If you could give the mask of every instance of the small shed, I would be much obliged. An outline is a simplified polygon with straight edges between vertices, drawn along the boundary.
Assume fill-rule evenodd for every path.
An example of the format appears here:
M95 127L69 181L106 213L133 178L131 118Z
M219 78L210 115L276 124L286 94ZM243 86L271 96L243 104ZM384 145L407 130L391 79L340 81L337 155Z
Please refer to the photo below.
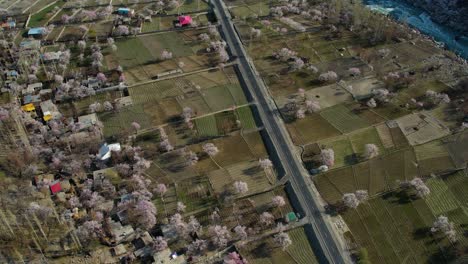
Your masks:
M111 144L104 143L99 150L97 157L98 158L103 161L109 159L111 156L111 152L114 151L120 151L121 149L121 147L119 143L115 143Z
M81 125L82 130L83 129L86 129L93 126L98 123L98 118L95 112L91 114L80 116L78 117L78 121Z
M16 22L14 21L9 21L1 23L1 28L6 29L12 29L16 28Z
M54 181L56 182L52 183L49 187L52 195L54 195L62 190L62 189L61 185L59 181Z
M287 223L296 221L298 220L296 214L294 212L290 212L285 215L285 220Z
M120 9L119 7L117 13L120 15L129 16L133 16L135 11L132 9L124 7L121 7Z
M22 110L26 112L31 112L35 111L35 107L34 104L30 103L22 106Z
M37 28L33 28L29 29L28 34L28 36L39 37L45 34L48 31L43 27L35 27Z
M183 27L183 26L187 26L191 25L192 21L192 17L187 15L188 16L179 16L178 21L179 21L179 25Z

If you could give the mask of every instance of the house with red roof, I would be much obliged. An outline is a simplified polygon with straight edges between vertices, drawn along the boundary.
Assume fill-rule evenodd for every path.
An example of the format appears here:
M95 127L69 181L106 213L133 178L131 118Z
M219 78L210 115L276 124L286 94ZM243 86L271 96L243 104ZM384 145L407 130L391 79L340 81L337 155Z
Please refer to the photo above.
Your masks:
M188 16L179 16L178 19L178 24L180 27L189 26L191 25L192 21L192 17L187 15Z
M52 195L54 195L62 190L62 188L60 182L61 181L56 181L52 183L49 187Z

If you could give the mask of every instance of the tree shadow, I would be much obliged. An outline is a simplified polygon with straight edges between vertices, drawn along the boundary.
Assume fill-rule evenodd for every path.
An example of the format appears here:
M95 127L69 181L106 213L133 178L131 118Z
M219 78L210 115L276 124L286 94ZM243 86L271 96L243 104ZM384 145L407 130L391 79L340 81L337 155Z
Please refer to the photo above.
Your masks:
M256 174L261 171L261 168L258 166L254 166L252 167L251 167L247 169L243 170L243 172L245 175L252 176Z
M427 238L427 237L430 233L430 228L428 227L422 227L424 228L419 228L414 231L413 234L413 238L417 240L421 240L422 239Z
M269 258L271 255L271 250L268 245L264 242L260 244L252 250L253 255L258 257L259 258Z

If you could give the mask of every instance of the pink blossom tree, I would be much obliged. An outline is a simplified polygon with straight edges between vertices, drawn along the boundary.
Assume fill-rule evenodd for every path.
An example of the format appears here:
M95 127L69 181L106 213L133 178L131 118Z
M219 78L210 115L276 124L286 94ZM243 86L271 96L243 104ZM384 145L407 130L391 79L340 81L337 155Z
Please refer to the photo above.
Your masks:
M244 194L248 192L248 184L246 182L240 181L235 181L233 185L234 187L235 192L238 194Z
M318 80L322 82L334 82L338 80L338 75L333 71L329 71L324 73L323 73L319 75Z
M263 212L260 216L260 224L262 224L264 226L268 226L272 225L274 221L274 217L271 213L267 212Z
M139 129L140 131L141 126L140 124L134 121L134 122L131 123L131 125L135 132L135 134L138 133Z
M242 240L246 240L248 236L246 229L248 229L244 226L239 225L234 228L235 235L236 234L238 238L238 239Z
M286 203L284 197L278 195L273 197L271 202L274 207L280 208L286 205Z
M219 151L217 147L212 143L207 143L203 145L203 151L211 157L213 157L218 154Z
M231 252L225 256L223 260L223 264L247 264L247 261L242 258L238 253L234 251L235 252Z
M442 215L440 215L433 224L431 231L433 233L442 232L449 240L449 241L453 243L457 241L456 235L456 231L454 227L454 223L449 221L449 220L446 216Z
M137 224L143 228L147 230L151 229L156 223L156 215L157 211L155 206L154 205L151 201L141 200L139 201L138 201L135 207L134 212Z
M364 149L364 157L367 159L371 159L377 157L379 154L379 148L374 144L365 144Z
M154 251L160 252L164 250L168 247L168 244L164 237L158 236L153 240L152 247Z
M259 162L260 167L265 170L266 169L272 168L273 166L273 164L271 160L267 158L263 159L260 159Z
M355 195L359 202L363 202L367 200L368 200L369 196L368 191L366 190L356 190Z
M201 255L206 250L208 245L206 241L207 240L196 239L195 241L190 244L187 248L187 254L190 255Z
M359 206L360 202L354 193L345 193L343 196L342 201L343 199L344 204L346 207L355 209L356 208Z
M312 100L307 100L305 101L306 107L307 112L311 113L315 113L321 110L321 107L318 101Z
M201 224L199 222L194 216L190 216L190 218L187 224L187 230L190 234L195 235L193 234L199 235L201 234L202 228Z
M216 226L210 226L208 230L209 235L214 246L218 247L219 248L223 248L227 246L227 244L231 238L230 232L229 231L226 226L214 225Z
M331 167L334 165L335 161L334 153L333 149L329 148L327 149L325 149L321 150L320 156L323 163L325 165L329 167Z
M173 55L172 52L171 52L167 50L163 50L160 56L161 60L167 60L172 59Z
M182 202L178 201L180 202L177 202L177 206L176 211L180 213L181 213L185 212L186 208L186 205Z
M414 178L414 179L410 181L410 185L416 190L418 197L419 197L423 198L428 196L430 194L430 190L421 178Z

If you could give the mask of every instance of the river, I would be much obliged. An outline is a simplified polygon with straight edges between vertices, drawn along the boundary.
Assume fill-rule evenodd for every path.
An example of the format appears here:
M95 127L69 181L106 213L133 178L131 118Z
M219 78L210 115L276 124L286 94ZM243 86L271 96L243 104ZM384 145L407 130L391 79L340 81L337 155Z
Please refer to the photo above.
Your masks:
M404 22L418 29L422 32L433 37L437 41L445 44L447 48L467 59L468 59L468 37L466 36L461 37L457 40L455 40L455 36L459 35L448 27L445 26L432 21L430 15L421 9L413 6L402 0L364 0L364 3L370 8L381 13L388 14L400 21Z

